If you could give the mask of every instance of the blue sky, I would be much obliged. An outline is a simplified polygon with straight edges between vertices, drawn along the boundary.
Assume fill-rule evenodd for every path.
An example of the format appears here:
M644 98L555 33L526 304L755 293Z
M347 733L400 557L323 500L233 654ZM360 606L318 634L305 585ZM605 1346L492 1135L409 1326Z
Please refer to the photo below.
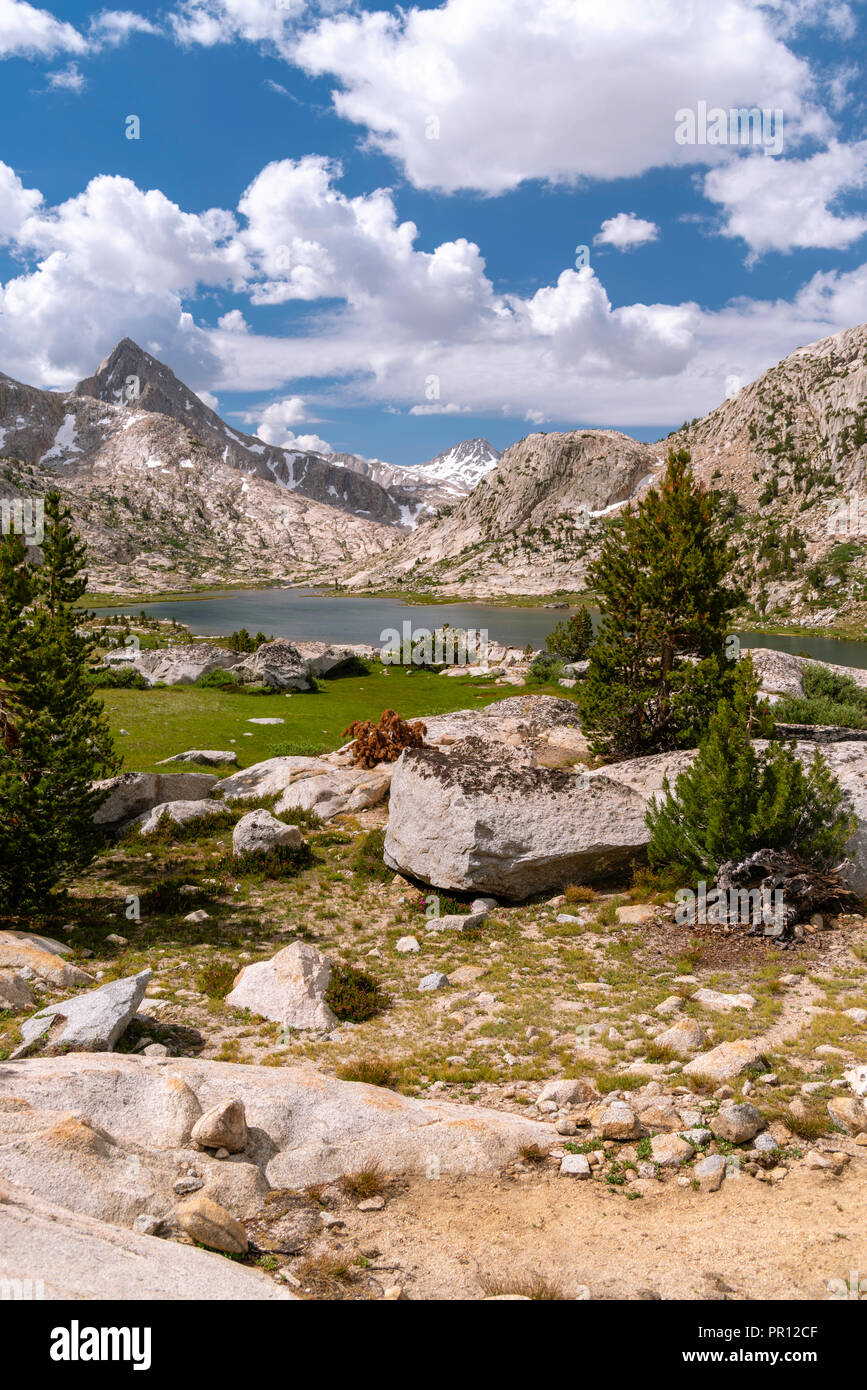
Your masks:
M599 425L653 439L706 410L797 346L867 320L867 139L864 90L865 5L805 0L655 0L458 0L412 7L277 0L188 0L115 10L59 1L48 9L0 0L2 138L0 174L0 369L21 380L65 390L127 334L160 357L232 421L275 442L351 451L400 463L421 462L459 439L482 433L501 448L530 431ZM708 108L756 107L783 114L753 129L753 144L678 143L676 129L701 102ZM125 138L130 115L140 120L140 139Z

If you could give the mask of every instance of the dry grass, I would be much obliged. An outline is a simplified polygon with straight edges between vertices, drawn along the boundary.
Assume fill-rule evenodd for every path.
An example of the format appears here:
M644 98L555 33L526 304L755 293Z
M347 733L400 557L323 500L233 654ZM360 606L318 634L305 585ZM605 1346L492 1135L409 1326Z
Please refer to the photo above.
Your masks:
M353 1173L345 1174L339 1180L341 1189L346 1195L359 1200L366 1200L384 1193L387 1186L387 1179L378 1163L370 1163Z
M541 1164L547 1159L547 1151L536 1143L528 1143L521 1146L519 1151L521 1159L525 1162L531 1164Z
M536 1271L531 1271L526 1274L509 1278L484 1278L479 1282L486 1297L491 1298L511 1295L541 1301L567 1301L567 1296L562 1288Z
M596 894L593 889L586 885L576 884L566 886L564 891L564 895L567 901L572 904L589 903L594 902Z
M348 1261L331 1255L307 1256L295 1270L295 1277L300 1280L303 1292L321 1298L339 1299L349 1297L353 1277L352 1267Z
M343 1080L352 1081L392 1089L398 1089L399 1072L395 1064L386 1059L375 1057L363 1057L346 1064L338 1070L338 1077Z

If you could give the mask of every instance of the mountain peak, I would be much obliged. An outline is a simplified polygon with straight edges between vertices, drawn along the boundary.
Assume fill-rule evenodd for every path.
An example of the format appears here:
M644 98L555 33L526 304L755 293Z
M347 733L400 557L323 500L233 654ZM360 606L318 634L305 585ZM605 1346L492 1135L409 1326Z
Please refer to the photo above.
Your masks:
M471 491L484 476L498 465L501 454L484 437L477 437L459 442L419 467L416 472L428 480L450 483L465 491Z

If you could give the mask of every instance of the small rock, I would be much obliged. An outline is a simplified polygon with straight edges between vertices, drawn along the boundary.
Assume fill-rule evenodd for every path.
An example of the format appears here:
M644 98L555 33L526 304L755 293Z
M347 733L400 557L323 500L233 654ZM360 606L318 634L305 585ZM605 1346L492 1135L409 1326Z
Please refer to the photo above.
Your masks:
M545 1084L538 1098L539 1101L555 1101L559 1107L588 1103L594 1101L598 1102L602 1099L599 1094L591 1084L582 1078L554 1080Z
M859 1025L867 1024L867 1010L860 1008L854 1007L844 1011L845 1015Z
M471 930L481 925L487 916L486 912L465 914L451 914L440 917L432 917L426 921L426 929L430 932L440 932L452 930L462 932Z
M680 1011L683 1005L683 999L679 996L670 996L655 1007L654 1012L658 1015L663 1017L671 1015Z
M624 1140L642 1137L645 1131L643 1126L629 1104L622 1101L616 1101L603 1108L596 1118L596 1124L603 1139Z
M654 1038L655 1045L667 1048L683 1056L695 1054L700 1048L706 1045L707 1035L698 1020L686 1017L676 1022L669 1028Z
M180 1195L195 1193L204 1187L204 1184L200 1178L192 1176L185 1176L180 1178L173 1183L173 1190Z
M712 1130L701 1127L695 1127L682 1131L682 1137L689 1143L695 1147L702 1147L712 1139Z
M561 1160L559 1171L561 1175L575 1177L581 1179L590 1177L591 1169L586 1154L579 1154L567 1153Z
M199 923L210 919L208 912L203 909L197 909L184 916L183 920L190 923Z
M396 945L397 953L404 954L418 953L420 950L420 945L417 939L411 935L400 937Z
M772 1152L777 1150L779 1146L776 1139L769 1133L759 1133L755 1138L755 1148L761 1152Z
M684 1074L705 1077L712 1081L726 1082L740 1075L757 1061L759 1053L759 1045L753 1040L740 1039L724 1042L707 1052L697 1056L684 1067Z
M157 1236L162 1228L163 1223L161 1218L148 1214L141 1214L135 1217L133 1224L133 1230L140 1234L151 1236Z
M449 981L447 976L440 972L433 972L423 977L419 984L417 989L421 992L431 992L449 987Z
M11 970L0 970L0 1010L20 1011L32 1008L36 1001L34 995L25 979Z
M698 1162L693 1169L693 1175L698 1180L702 1190L712 1192L719 1190L725 1177L726 1171L726 1159L721 1155L709 1155Z
M170 1055L168 1047L163 1044L154 1042L146 1045L142 1050L143 1055L156 1058L163 1057L167 1057Z
M621 906L616 909L616 918L619 923L631 925L645 925L650 923L659 916L660 909L652 905L643 904Z
M861 1101L855 1097L837 1096L828 1102L828 1112L835 1125L851 1136L855 1137L867 1131L867 1109Z
M710 1126L716 1136L729 1142L739 1144L753 1139L766 1125L760 1112L752 1104L742 1103L726 1105L710 1122Z
M240 1099L232 1098L208 1110L198 1119L193 1127L191 1135L192 1140L204 1148L224 1149L231 1153L240 1153L247 1147L248 1135L244 1104Z
M197 1242L210 1248L233 1254L245 1254L249 1248L245 1227L223 1207L211 1199L200 1195L196 1195L180 1205L176 1213L178 1222L182 1230Z
M298 826L284 823L263 808L246 813L235 825L232 836L233 854L237 856L247 853L264 853L276 847L299 848L303 842L301 832Z
M705 1007L718 1012L729 1012L734 1009L743 1009L749 1012L755 1005L755 998L746 993L736 994L722 993L706 988L695 992L692 998Z
M379 1195L361 1201L357 1205L357 1210L363 1212L381 1211L386 1205L385 1198Z
M116 933L110 933L105 937L105 941L114 945L122 947L128 945L128 939Z
M677 1134L669 1133L654 1136L651 1141L651 1149L654 1161L661 1167L678 1167L693 1157L695 1152L693 1146Z

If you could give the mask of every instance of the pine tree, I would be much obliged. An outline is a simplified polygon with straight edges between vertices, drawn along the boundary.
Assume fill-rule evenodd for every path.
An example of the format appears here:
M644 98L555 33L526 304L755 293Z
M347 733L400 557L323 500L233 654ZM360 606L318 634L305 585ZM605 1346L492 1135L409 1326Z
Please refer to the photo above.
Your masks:
M73 606L86 590L85 547L72 530L69 514L56 491L45 497L45 532L40 566L30 565L22 537L12 534L0 539L0 702L3 736L0 745L0 910L8 912L43 901L56 885L91 862L102 840L92 818L105 795L91 790L91 782L118 769L105 713L89 682L87 668L92 643L77 630L84 613Z
M627 509L608 526L598 559L589 567L588 582L598 596L603 620L590 652L590 668L578 701L582 722L594 752L616 759L694 745L721 697L731 690L731 663L726 660L726 627L739 595L725 583L735 560L716 494L698 487L691 473L689 451L670 451L661 485L645 492L634 509Z
M577 613L568 618L565 622L559 621L546 639L546 651L568 663L585 659L593 640L593 626L590 614L586 607L581 607Z
M768 738L774 721L767 703L759 699L759 683L750 656L738 663L732 700L721 700L692 766L678 776L673 794L665 778L662 800L653 803L646 817L651 833L648 856L652 865L675 865L700 876L714 877L721 863L731 859L739 860L756 849L787 849L820 868L833 866L856 823L843 805L842 791L818 748L806 769L794 752L794 745L775 741L759 751L753 746L755 737Z

